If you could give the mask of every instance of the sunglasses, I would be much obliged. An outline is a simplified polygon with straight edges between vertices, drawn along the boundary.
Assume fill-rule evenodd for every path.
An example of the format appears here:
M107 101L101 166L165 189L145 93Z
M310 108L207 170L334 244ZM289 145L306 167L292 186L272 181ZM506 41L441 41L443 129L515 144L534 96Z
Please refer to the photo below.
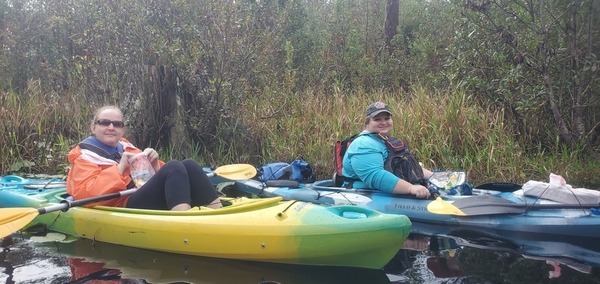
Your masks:
M110 126L111 124L116 128L123 128L125 125L123 121L115 121L107 119L100 119L96 121L96 124L101 126L106 127Z

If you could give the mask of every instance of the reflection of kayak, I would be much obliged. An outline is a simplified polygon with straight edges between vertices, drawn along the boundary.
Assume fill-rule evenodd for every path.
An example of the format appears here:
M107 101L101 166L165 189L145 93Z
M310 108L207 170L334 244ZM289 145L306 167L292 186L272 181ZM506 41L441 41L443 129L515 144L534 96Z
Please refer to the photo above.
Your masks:
M235 183L236 189L263 197L281 196L285 199L292 199L306 201L321 204L351 204L385 213L407 215L413 222L439 225L491 232L501 234L526 234L555 236L596 237L600 236L600 216L596 210L590 210L590 206L579 208L572 206L548 209L549 206L564 206L552 201L531 198L517 195L511 192L502 192L498 190L490 190L474 189L473 193L478 196L478 209L483 212L476 215L460 216L449 214L434 214L428 210L428 205L435 201L414 198L404 195L393 195L378 191L349 189L331 186L331 180L318 181L311 184L301 184L297 187L291 186L268 186L262 182L254 180L242 180ZM441 196L448 204L463 199L472 198L472 196ZM483 197L500 198L503 203L492 201L481 202ZM530 208L525 207L534 203L537 204ZM489 215L484 210L491 210ZM515 209L522 212L514 213ZM492 208L497 212L491 213Z
M223 198L222 202L227 206L220 209L196 208L183 212L133 209L98 206L94 208L73 207L66 212L53 212L37 216L30 225L37 223L47 225L50 230L98 241L140 248L183 254L246 260L314 265L348 266L381 269L401 247L412 225L406 216L382 214L372 210L353 206L343 206L325 207L303 202L293 201L281 202L281 198L254 199L242 198ZM25 180L21 183L12 182L0 189L0 207L43 207L59 202L66 193L64 188L42 188L30 185L44 182L37 180Z
M389 266L400 266L402 259L416 259L408 271L401 271L397 274L416 274L418 278L427 279L434 278L455 278L450 280L434 282L489 283L598 283L598 269L600 269L600 244L597 237L591 238L528 236L496 235L454 227L417 223L413 223L413 230L405 243L405 247L386 267L387 272Z
M597 237L586 237L580 238L569 236L522 236L505 234L501 235L444 226L415 223L413 226L413 234L429 235L431 239L430 244L435 243L436 248L430 248L431 250L442 249L453 249L463 247L468 247L490 251L503 252L507 252L520 255L525 258L559 263L572 268L581 272L589 274L593 267L600 267L600 244L597 240Z
M72 261L72 270L85 271L89 273L80 273L79 278L97 270L98 263L104 264L103 269L117 269L121 271L121 278L138 279L143 279L150 283L287 283L390 283L383 270L363 269L341 267L292 265L284 264L250 262L181 255L133 248L104 243L94 243L88 240L81 239L74 242L66 243L48 243L36 244L35 248L43 248L53 254L57 253L70 258L78 258L84 261ZM86 264L93 267L86 267Z

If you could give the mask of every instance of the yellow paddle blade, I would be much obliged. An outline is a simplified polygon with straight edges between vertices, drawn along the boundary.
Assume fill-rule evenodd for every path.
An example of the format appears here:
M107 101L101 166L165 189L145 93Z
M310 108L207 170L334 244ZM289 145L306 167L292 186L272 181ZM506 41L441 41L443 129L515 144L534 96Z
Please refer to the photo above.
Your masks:
M33 208L0 208L0 238L7 236L21 229L33 220L39 213L37 209Z
M428 204L427 209L430 212L436 214L452 215L459 216L464 216L468 215L466 214L458 208L451 203L444 200L440 197L437 197L436 199Z
M257 172L255 167L251 165L247 164L233 164L229 165L221 166L214 170L214 173L219 176L227 179L236 180L241 180L250 179L256 176Z

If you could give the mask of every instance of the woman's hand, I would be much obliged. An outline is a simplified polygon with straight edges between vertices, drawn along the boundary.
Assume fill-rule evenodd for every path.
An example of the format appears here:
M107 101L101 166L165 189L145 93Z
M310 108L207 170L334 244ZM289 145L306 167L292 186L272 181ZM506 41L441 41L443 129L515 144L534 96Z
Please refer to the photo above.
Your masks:
M430 197L430 193L428 189L425 187L421 185L411 185L410 189L410 193L418 198L428 198Z
M143 152L148 158L148 159L151 163L158 162L158 159L159 155L157 151L152 148L145 148Z
M145 148L143 152L147 157L155 171L159 171L158 170L160 167L159 159L159 155L157 151L152 148Z
M123 175L123 173L126 169L130 167L129 160L135 156L135 154L133 153L127 152L123 152L120 161L118 165L118 169L120 174Z

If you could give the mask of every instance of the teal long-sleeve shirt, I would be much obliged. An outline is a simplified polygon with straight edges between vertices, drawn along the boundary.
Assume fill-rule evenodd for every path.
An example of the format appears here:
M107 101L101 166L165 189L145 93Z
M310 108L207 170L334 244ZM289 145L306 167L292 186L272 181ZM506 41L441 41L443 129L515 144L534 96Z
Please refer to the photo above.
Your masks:
M343 176L358 180L353 183L353 188L362 189L366 188L379 190L390 193L392 192L399 178L384 168L384 164L388 156L388 152L383 140L374 136L368 132L362 131L358 137L354 139L348 148L343 158L342 171Z

